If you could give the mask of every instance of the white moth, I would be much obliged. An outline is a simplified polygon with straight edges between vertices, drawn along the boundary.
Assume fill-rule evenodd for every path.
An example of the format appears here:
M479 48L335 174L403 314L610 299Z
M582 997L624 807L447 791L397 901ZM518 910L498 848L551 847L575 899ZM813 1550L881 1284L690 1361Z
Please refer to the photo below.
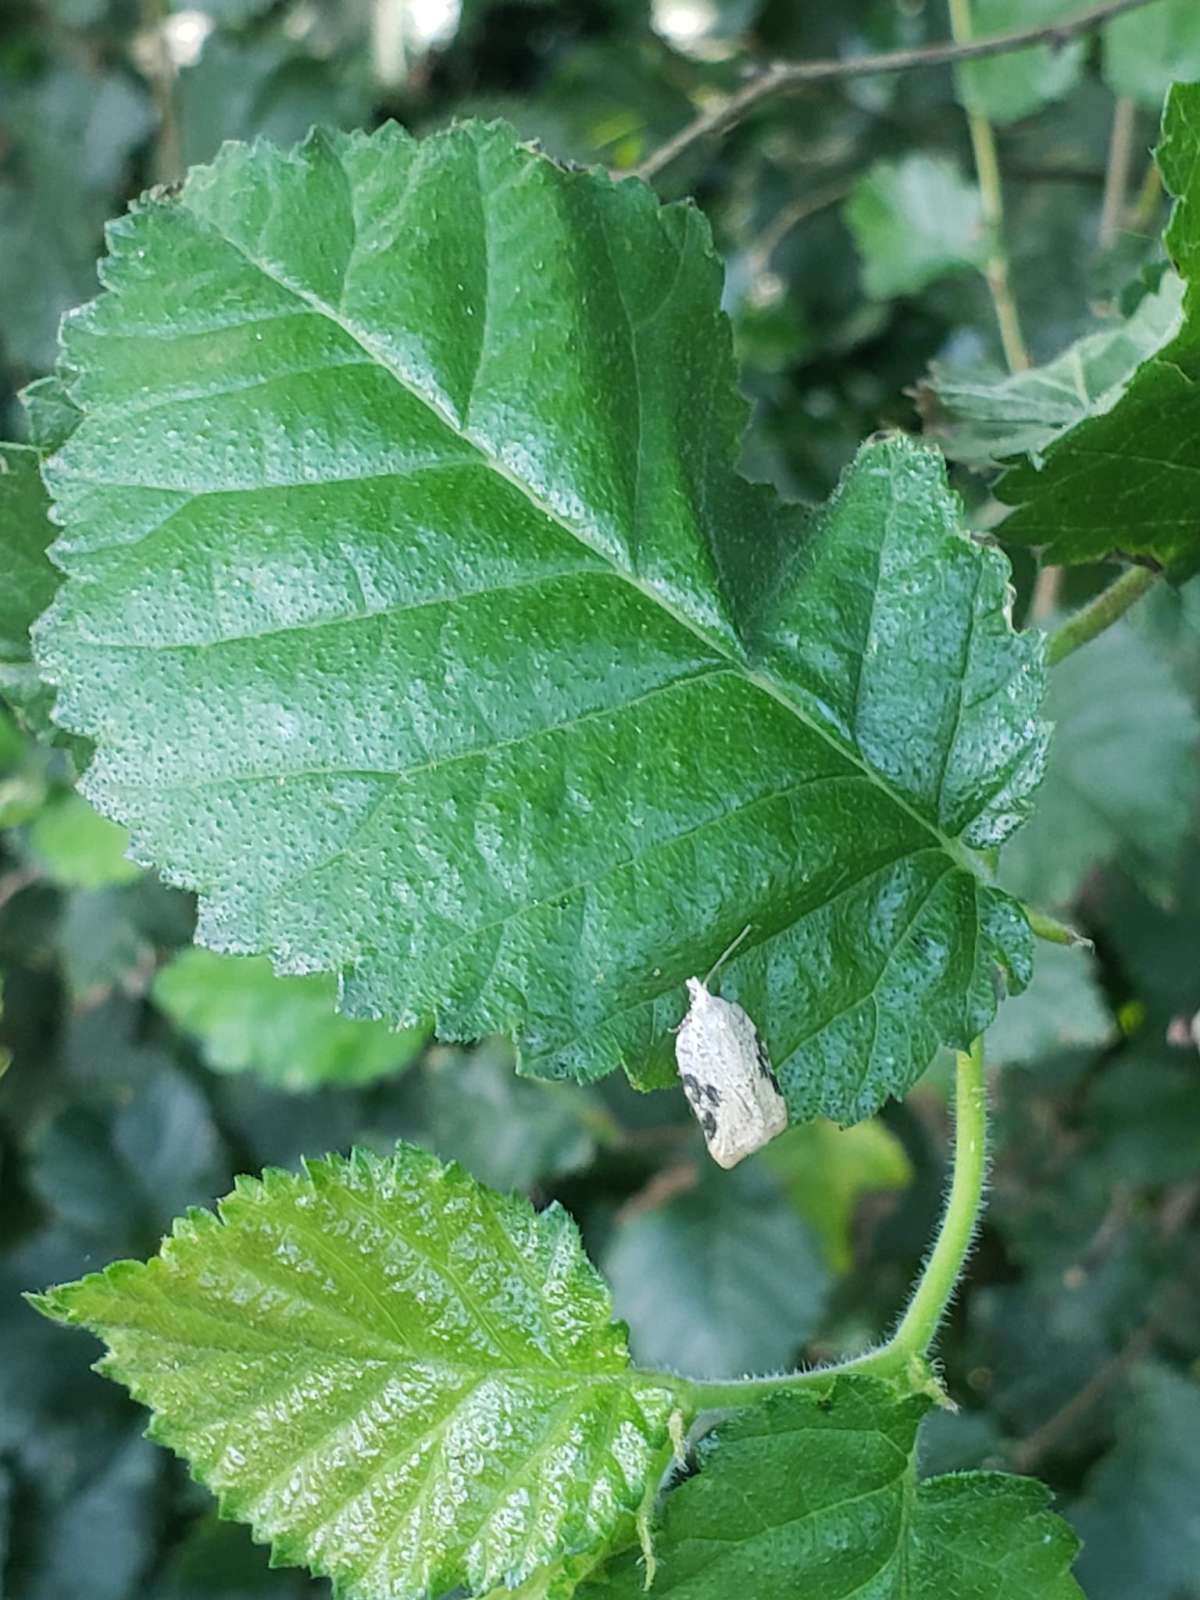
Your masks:
M788 1127L787 1111L765 1047L751 1018L741 1006L710 993L707 986L715 973L750 930L748 926L722 955L704 980L692 977L686 981L691 1003L676 1036L676 1059L684 1090L703 1132L710 1155L722 1168L731 1168Z

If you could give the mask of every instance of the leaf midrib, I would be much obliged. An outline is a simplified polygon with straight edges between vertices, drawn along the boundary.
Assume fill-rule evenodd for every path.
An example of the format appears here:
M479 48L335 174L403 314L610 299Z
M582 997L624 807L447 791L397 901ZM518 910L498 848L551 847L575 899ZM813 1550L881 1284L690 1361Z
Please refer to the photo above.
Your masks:
M187 1350L244 1359L295 1351L316 1354L327 1362L357 1368L373 1362L383 1369L399 1372L416 1366L436 1377L482 1383L493 1380L522 1384L537 1383L563 1387L622 1386L635 1390L660 1391L677 1395L691 1388L693 1381L668 1373L643 1369L630 1363L622 1371L604 1372L531 1362L525 1366L476 1366L397 1347L394 1355L347 1353L291 1334L274 1346L249 1346L181 1336L179 1332L164 1333L135 1321L91 1320L70 1312L66 1320L72 1325L85 1327L108 1344L114 1336L122 1334ZM113 1370L126 1382L142 1382L135 1375L136 1363L127 1364L128 1358L117 1357L114 1350Z
M932 836L957 865L980 879L986 876L985 864L955 837L946 834L878 773L854 746L843 741L763 673L755 670L717 635L710 633L650 584L615 563L609 551L568 522L451 415L438 401L407 380L401 369L376 348L370 334L359 329L319 295L284 278L210 220L189 207L185 192L182 203L198 224L219 239L266 280L339 329L409 396L423 404L453 436L470 446L487 468L510 485L540 514L600 558L611 571L708 648L720 654L737 673L784 708L788 713L862 771L869 781ZM328 145L351 192L354 188L338 153ZM488 231L485 211L483 229Z

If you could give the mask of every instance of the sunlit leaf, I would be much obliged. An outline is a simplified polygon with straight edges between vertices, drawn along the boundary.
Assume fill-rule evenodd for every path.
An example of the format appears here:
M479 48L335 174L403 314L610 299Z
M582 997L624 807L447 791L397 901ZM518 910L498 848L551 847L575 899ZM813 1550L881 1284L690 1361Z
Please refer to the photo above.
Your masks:
M1076 39L1063 44L1045 44L964 63L955 70L959 97L966 109L999 125L1028 116L1072 91L1078 82L1087 49L1086 40ZM970 12L973 33L980 37L1041 27L1079 14L1078 0L971 0Z
M219 1214L191 1211L149 1263L123 1262L37 1299L47 1315L96 1330L109 1346L102 1368L155 1411L151 1435L187 1458L196 1476L220 1496L223 1515L250 1523L256 1539L273 1544L275 1559L331 1576L344 1596L399 1599L521 1582L546 1561L602 1546L621 1518L638 1510L665 1465L673 1390L631 1368L621 1328L611 1322L608 1292L582 1253L573 1223L557 1206L536 1215L524 1200L499 1195L414 1147L402 1147L387 1161L364 1152L308 1163L302 1177L269 1170L261 1180L241 1179Z
M936 369L920 396L927 423L951 458L977 468L993 467L1022 454L1038 465L1045 450L1067 429L1116 403L1137 366L1179 331L1183 287L1177 275L1168 272L1157 290L1144 296L1131 316L1085 336L1047 364L1011 374L974 377Z
M1110 21L1104 29L1103 69L1105 78L1116 94L1129 97L1156 111L1174 82L1190 82L1200 77L1200 9L1190 0L1160 0Z
M56 798L39 813L30 827L29 842L32 855L51 880L62 887L90 889L134 881L142 875L142 868L127 858L128 836L124 829L98 813L79 795L71 793Z
M418 144L393 127L369 137L318 135L292 154L230 146L175 197L150 198L111 230L105 295L69 322L64 370L84 419L46 468L65 530L54 554L71 575L40 630L41 661L61 687L57 715L100 742L86 792L132 830L135 855L202 893L200 940L229 952L270 951L282 970L338 970L347 1011L412 1024L432 1014L443 1037L517 1033L526 1072L589 1078L624 1063L641 1082L668 1082L684 987L749 922L753 929L722 982L761 1022L793 1113L857 1119L912 1082L943 1038L964 1046L992 1017L997 964L1018 987L1029 976L1029 930L973 851L999 845L1028 811L1043 752L1039 642L1010 632L1004 558L965 539L936 457L900 439L867 446L831 503L809 518L732 473L742 417L707 230L691 207L661 207L643 185L560 169L497 126L463 125Z

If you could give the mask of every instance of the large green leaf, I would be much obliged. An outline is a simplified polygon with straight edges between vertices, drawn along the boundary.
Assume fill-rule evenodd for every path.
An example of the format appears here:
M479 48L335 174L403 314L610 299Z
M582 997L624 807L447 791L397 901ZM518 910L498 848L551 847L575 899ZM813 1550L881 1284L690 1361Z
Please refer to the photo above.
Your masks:
M694 208L662 207L642 184L560 169L497 125L465 124L417 144L400 131L314 137L292 154L230 146L174 198L150 197L111 229L106 293L67 324L65 370L83 420L45 469L65 531L54 554L70 575L40 630L40 660L60 689L57 716L99 741L86 792L132 829L135 855L202 893L199 939L224 951L270 951L281 970L338 969L346 1010L410 1024L433 1014L444 1037L515 1032L534 1075L595 1077L624 1061L643 1082L669 1082L685 977L703 970L749 921L754 928L722 982L761 1021L794 1114L857 1119L912 1083L942 1038L964 1046L992 1017L997 962L1018 986L1027 979L1031 939L1020 909L990 885L975 849L999 845L1027 812L1043 759L1040 644L1009 629L1005 559L963 537L938 457L899 438L867 446L830 504L809 518L734 474L742 418L709 236Z
M1028 116L1069 93L1078 82L1087 48L1086 40L1075 39L1064 45L1045 44L964 63L955 69L958 97L968 110L1001 125ZM977 37L1039 27L1079 14L1078 0L971 0L972 29Z
M1183 320L1177 334L1138 365L1121 394L1108 393L1100 410L1088 414L1045 447L1037 461L1016 465L1002 476L996 493L1017 508L1003 523L1003 538L1043 546L1046 559L1055 562L1088 562L1119 552L1150 556L1181 577L1200 568L1200 523L1195 492L1200 466L1200 254L1200 85L1177 85L1169 98L1157 157L1166 185L1178 198L1166 236L1168 249L1185 283Z
M1200 743L1200 722L1195 707L1175 681L1168 665L1125 619L1079 653L1066 658L1055 669L1046 703L1057 729L1036 814L1005 854L1000 876L1014 893L1036 896L1040 903L1063 906L1075 897L1089 871L1116 859L1162 894L1170 887L1193 812Z
M270 1169L261 1180L242 1179L214 1215L191 1211L149 1263L121 1262L37 1299L47 1315L96 1330L110 1348L101 1366L155 1412L150 1434L185 1457L230 1517L247 1522L279 1559L333 1577L341 1594L371 1600L438 1595L461 1584L476 1592L521 1581L552 1558L601 1547L625 1515L638 1511L665 1464L674 1391L633 1369L605 1287L583 1255L573 1223L557 1205L537 1215L523 1199L501 1196L416 1148L402 1146L386 1161L364 1152L308 1163L302 1177Z
M276 977L267 959L227 956L192 947L179 953L157 974L154 999L177 1024L200 1038L205 1058L215 1070L229 1072L253 1071L269 1083L293 1090L311 1089L327 1083L362 1084L409 1066L428 1036L428 1029L419 1027L395 1032L378 1022L356 1021L337 1015L335 981L327 975Z
M698 1186L664 1204L640 1208L618 1222L601 1263L612 1288L618 1313L629 1323L633 1356L651 1367L677 1368L697 1377L727 1377L786 1368L818 1326L827 1298L830 1278L813 1235L779 1190L759 1173L744 1171L729 1175L705 1170Z
M1047 1491L1035 1481L991 1473L963 1473L916 1483L915 1452L918 1423L928 1402L915 1396L897 1403L885 1385L867 1378L841 1377L828 1386L781 1395L736 1416L703 1450L701 1471L668 1497L655 1545L657 1569L652 1593L678 1600L723 1600L743 1595L765 1600L1015 1600L1081 1600L1068 1569L1078 1544L1066 1524L1047 1510ZM603 1575L581 1591L581 1600L636 1600L645 1583L639 1556L630 1552L613 1560Z
M1173 81L1191 82L1200 76L1200 10L1192 0L1159 0L1155 3L1114 19L1104 29L1103 75L1116 94L1130 97L1156 111Z
M866 293L876 299L916 293L942 276L967 269L982 269L989 249L979 190L964 179L954 163L944 158L913 153L898 162L878 161L857 181L844 210L862 260L863 281Z

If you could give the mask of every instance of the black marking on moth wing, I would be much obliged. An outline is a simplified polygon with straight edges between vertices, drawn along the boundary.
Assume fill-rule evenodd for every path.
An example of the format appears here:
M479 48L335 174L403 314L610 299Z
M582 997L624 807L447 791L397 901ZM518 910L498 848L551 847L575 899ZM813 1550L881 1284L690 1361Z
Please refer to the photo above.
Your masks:
M720 1090L714 1085L710 1083L704 1086L704 1094L711 1105L715 1107L720 1106L722 1098Z
M760 1072L770 1082L777 1092L779 1091L779 1084L773 1070L765 1043L761 1038L756 1036L756 1051Z
M690 1073L685 1073L681 1076L686 1095L694 1105L698 1105L702 1097L702 1088L695 1076Z
M717 1121L714 1113L710 1110L705 1110L700 1120L702 1129L707 1138L714 1136L717 1130Z

